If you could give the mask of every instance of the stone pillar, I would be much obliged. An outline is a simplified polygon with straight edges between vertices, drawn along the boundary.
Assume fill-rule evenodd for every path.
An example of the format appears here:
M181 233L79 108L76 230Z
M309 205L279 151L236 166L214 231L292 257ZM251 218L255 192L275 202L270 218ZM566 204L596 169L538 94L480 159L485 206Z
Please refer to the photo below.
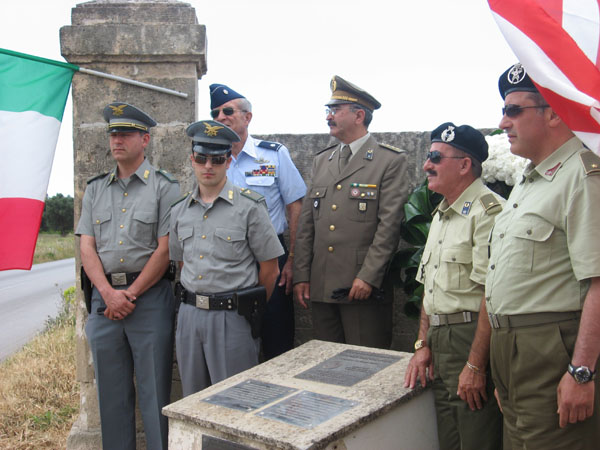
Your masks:
M188 4L173 0L137 1L129 0L98 0L76 5L72 10L72 25L60 28L61 52L68 62L87 68L187 93L187 99L105 79L79 73L75 74L72 85L73 111L73 136L75 171L75 224L79 220L83 195L88 177L110 170L114 165L109 149L105 123L100 113L104 106L113 101L122 101L136 105L153 117L159 125L151 130L152 139L145 153L152 164L173 173L185 186L192 173L188 159L189 142L184 132L188 124L196 120L198 80L206 73L206 35L204 26L198 24L194 8ZM67 444L68 449L101 449L97 398L92 360L83 329L88 317L79 288L76 332L77 344L77 379L80 384L81 401L79 417L72 429ZM138 448L144 448L142 431L139 427ZM181 390L174 386L174 400ZM80 256L77 250L77 265L80 266Z

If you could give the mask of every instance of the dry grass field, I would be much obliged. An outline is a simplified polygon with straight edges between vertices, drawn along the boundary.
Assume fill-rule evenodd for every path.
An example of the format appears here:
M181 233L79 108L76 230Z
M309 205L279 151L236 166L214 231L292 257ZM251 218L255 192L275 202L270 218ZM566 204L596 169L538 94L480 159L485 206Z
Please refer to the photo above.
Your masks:
M62 237L60 234L40 233L37 242L34 257L34 264L36 264L75 257L75 247L74 234L72 233Z

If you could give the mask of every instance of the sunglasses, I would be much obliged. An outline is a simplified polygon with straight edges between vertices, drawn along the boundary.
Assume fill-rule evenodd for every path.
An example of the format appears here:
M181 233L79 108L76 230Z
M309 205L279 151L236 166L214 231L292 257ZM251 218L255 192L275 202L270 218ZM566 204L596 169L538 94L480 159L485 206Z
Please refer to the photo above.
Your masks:
M225 116L229 116L233 115L236 111L243 112L248 112L245 110L237 110L232 107L225 107L221 109L218 108L211 110L210 114L213 119L216 119L219 115L221 111L222 109L222 111Z
M428 152L426 156L426 159L430 160L431 163L435 164L439 164L443 158L452 159L462 159L465 157L457 156L447 156L443 155L438 151L431 151L433 152Z
M502 108L502 114L508 116L506 117L512 118L517 117L524 109L533 108L545 108L550 107L549 105L531 106L522 106L510 104Z
M205 165L208 160L210 159L211 165L223 165L227 160L228 156L220 156L222 155L217 156L207 155L196 153L194 153L194 160L197 164L204 165Z

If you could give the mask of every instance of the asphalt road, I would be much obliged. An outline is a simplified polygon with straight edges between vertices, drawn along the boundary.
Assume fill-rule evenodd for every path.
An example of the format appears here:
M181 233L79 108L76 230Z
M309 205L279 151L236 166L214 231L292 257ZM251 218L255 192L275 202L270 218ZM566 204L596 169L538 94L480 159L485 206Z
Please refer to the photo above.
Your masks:
M61 301L61 293L69 287L75 285L75 258L34 265L30 271L18 270L0 271L0 320L2 324L0 328L0 361L25 345L35 334L44 329L45 322L50 317L55 317L58 313Z

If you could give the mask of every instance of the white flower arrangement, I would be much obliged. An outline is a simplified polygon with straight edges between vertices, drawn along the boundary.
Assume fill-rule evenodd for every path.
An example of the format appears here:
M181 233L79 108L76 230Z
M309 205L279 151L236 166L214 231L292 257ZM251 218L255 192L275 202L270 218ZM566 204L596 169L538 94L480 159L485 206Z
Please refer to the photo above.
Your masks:
M526 166L530 162L527 159L514 155L510 151L510 145L506 133L502 133L485 137L489 147L487 160L482 163L482 178L485 183L492 183L500 181L509 186L513 186L520 180Z

